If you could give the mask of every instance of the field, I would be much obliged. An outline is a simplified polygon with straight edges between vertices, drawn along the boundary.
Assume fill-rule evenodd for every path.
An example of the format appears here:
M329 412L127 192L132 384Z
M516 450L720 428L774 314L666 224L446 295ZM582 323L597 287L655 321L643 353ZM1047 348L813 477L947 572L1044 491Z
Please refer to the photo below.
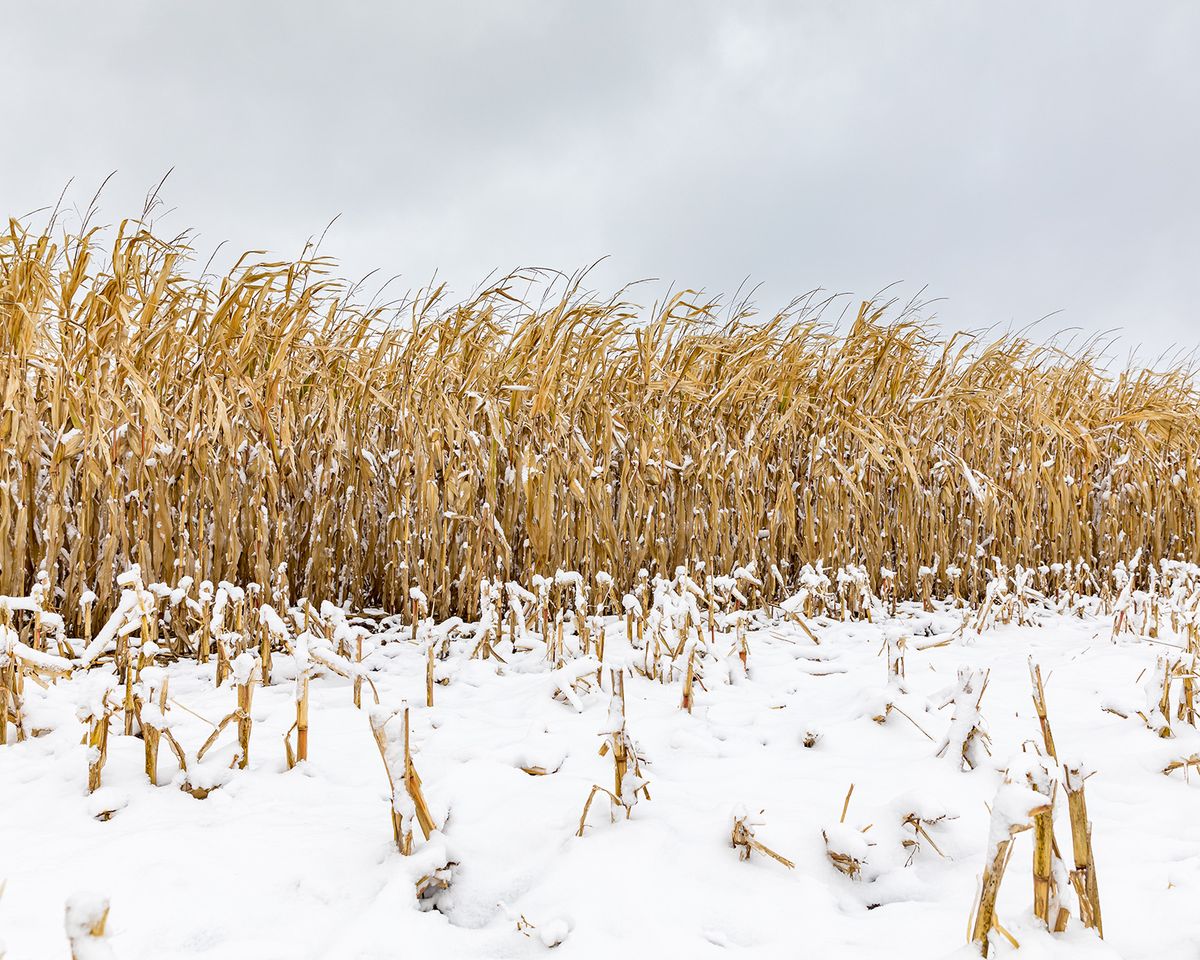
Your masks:
M865 302L839 332L814 296L769 319L686 292L650 309L588 293L578 280L505 280L458 304L436 289L384 307L361 306L316 255L293 264L244 259L222 278L195 271L187 246L126 222L109 241L12 223L0 247L0 755L0 953L6 960L450 956L821 956L980 956L1187 957L1200 936L1192 775L1200 774L1194 695L1200 597L1200 398L1188 369L1107 375L1088 346L1066 352L1018 339L942 338L903 309Z
M407 949L476 957L529 956L559 945L564 956L691 954L828 955L918 957L979 954L967 941L985 865L1008 856L989 937L998 956L1013 938L1028 956L1183 957L1200 934L1191 905L1200 887L1189 771L1198 765L1191 668L1199 569L1179 566L1151 593L1129 590L1099 600L1048 585L1054 574L1019 576L981 608L944 598L899 605L817 583L777 605L742 611L733 591L756 593L752 580L714 577L710 595L685 574L651 584L646 609L617 614L613 597L580 608L581 582L570 578L493 609L477 624L347 616L331 605L249 617L246 594L226 586L207 607L198 590L171 592L125 577L127 602L75 659L39 650L73 646L35 600L8 604L32 631L31 646L6 627L10 742L0 754L1 839L8 886L0 917L11 958L67 956L62 907L83 886L112 904L102 946L120 957L388 957ZM144 612L158 605L195 629L199 657L179 657ZM1048 724L1043 729L1034 695L1040 675ZM1047 853L1040 882L1034 866L1035 847Z

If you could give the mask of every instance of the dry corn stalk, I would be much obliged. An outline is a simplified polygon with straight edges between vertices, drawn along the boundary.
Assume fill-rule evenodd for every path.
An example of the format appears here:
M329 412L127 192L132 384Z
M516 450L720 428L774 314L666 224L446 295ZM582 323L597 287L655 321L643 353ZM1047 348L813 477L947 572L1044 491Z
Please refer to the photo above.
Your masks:
M260 658L261 682L265 687L271 684L272 657L273 647L277 640L282 646L290 646L288 626L272 605L264 603L259 608L260 640Z
M909 864L921 844L918 838L924 838L938 855L945 860L946 856L926 828L946 819L946 814L928 815L922 815L916 812L908 812L901 819L902 826L910 827L913 831L915 837L902 839L902 845L910 850Z
M632 817L632 810L640 795L647 800L651 799L646 780L642 776L641 765L643 761L627 731L624 675L622 671L610 671L612 690L607 727L605 731L606 739L599 749L599 755L603 757L611 751L614 765L614 786L612 791L597 784L593 786L585 802L576 836L583 836L590 807L597 793L606 793L612 802L610 813L618 808L624 809L626 818Z
M1180 660L1175 669L1176 678L1181 681L1181 692L1176 717L1192 726L1196 726L1195 691L1196 669L1196 653L1189 653L1187 657Z
M971 941L979 944L983 956L988 956L989 936L993 929L1000 929L995 910L999 888L1012 853L1013 840L1017 833L1033 828L1033 817L1052 809L1052 802L1022 778L1013 779L1010 773L1000 786L993 804L988 847L979 896L975 906L971 930Z
M19 640L17 633L5 622L0 624L0 747L5 746L8 740L8 728L10 721L15 727L17 741L24 739L24 728L21 705L20 688L21 677L15 653L16 644ZM0 615L7 621L9 611L5 610Z
M110 720L116 708L109 702L109 695L106 690L97 702L81 707L79 716L87 725L84 741L87 747L88 769L88 793L94 792L100 787L103 768L106 761Z
M1163 773L1168 775L1177 770L1183 769L1185 772L1184 776L1186 780L1188 770L1193 769L1200 770L1200 754L1193 754L1183 759L1172 761L1163 768Z
M1033 701L1041 729L1046 753L1050 758L1056 760L1057 756L1054 741L1049 722L1044 689L1040 666L1033 663L1032 658L1029 659L1029 667L1033 689Z
M910 313L892 317L885 305L865 303L844 333L823 324L820 304L808 300L769 323L714 322L719 304L686 294L670 298L649 314L619 299L587 299L574 287L558 302L514 302L504 281L459 304L431 290L398 311L355 304L315 254L291 264L244 256L225 278L203 278L183 243L155 237L139 223L72 236L13 220L0 237L0 372L12 435L0 455L0 474L17 494L0 503L0 593L23 595L38 569L71 621L86 621L80 602L94 583L97 609L112 607L108 573L127 551L160 577L180 568L207 582L260 582L281 610L298 594L402 608L418 575L436 617L477 615L476 583L496 575L525 582L537 571L566 569L631 583L643 568L665 574L694 555L727 569L752 558L788 571L810 556L881 572L881 601L932 594L937 578L921 575L922 550L943 559L956 596L978 601L986 591L985 572L972 565L981 529L989 531L989 549L1011 570L1035 542L1048 561L1110 568L1131 542L1155 556L1200 557L1193 526L1200 479L1191 468L1200 449L1200 391L1186 368L1113 378L1091 352L1065 359L1016 335L988 343L960 335L948 340ZM210 627L201 624L194 641L203 660L211 658ZM753 425L753 443L733 451L726 440ZM95 389L74 390L81 373Z
M356 668L353 679L353 702L356 708L361 708L361 693L363 678L362 668L363 656L363 638L362 633L358 633L355 637L354 641L355 645L355 656L354 663Z
M1174 662L1168 657L1158 657L1152 670L1143 670L1138 677L1139 682L1144 675L1146 679L1142 686L1145 708L1141 710L1129 710L1106 704L1102 709L1126 719L1130 712L1135 713L1152 732L1165 740L1175 737L1171 727L1172 715L1171 681L1180 676L1178 662ZM1180 709L1180 717L1186 712Z
M737 810L734 814L731 836L731 845L739 851L739 860L748 861L753 850L770 857L789 869L794 869L794 863L766 846L756 839L753 827L763 825L757 821L752 824L749 820L749 815L743 810ZM760 810L760 817L764 811Z
M259 677L258 664L252 655L247 652L241 654L230 666L230 674L234 679L237 701L236 709L224 717L216 726L197 753L196 760L200 761L217 741L222 731L230 724L236 722L238 745L238 751L234 761L239 769L247 769L249 756L249 743L252 726L251 710L254 686ZM305 759L307 743L305 739L305 755L298 759ZM290 768L295 763L288 763Z
M145 771L151 784L157 787L158 783L157 767L162 731L166 724L166 714L168 707L169 678L164 674L160 683L155 687L151 686L146 679L142 680L138 697L135 703L138 725L142 734L144 749Z
M429 613L429 603L424 593L418 587L412 586L409 591L412 626L412 641L416 643L418 629L421 617Z
M434 693L435 677L434 672L436 645L436 640L431 638L428 647L426 657L426 705L430 708L434 706Z
M285 753L288 769L292 769L296 764L307 760L308 756L310 667L308 663L304 663L296 680L295 698L296 708L296 720L284 736ZM293 747L291 737L295 732L295 747Z
M169 680L165 674L157 684L144 678L140 686L136 709L138 721L143 737L145 757L145 770L152 785L159 786L158 761L161 743L165 740L176 758L179 768L186 776L182 788L201 799L208 794L205 790L201 796L187 781L188 765L185 752L171 730L167 716L169 705Z
M694 669L695 647L689 647L687 651L687 658L682 692L681 707L689 713L692 712L694 701L695 667Z
M834 867L840 872L853 879L858 879L865 863L864 858L857 853L848 852L844 847L849 846L844 842L848 834L844 834L831 838L827 828L821 832L826 846L827 856Z
M106 926L109 913L109 900L105 897L87 894L77 894L67 901L65 912L65 929L70 947L72 960L112 960L114 955L107 941Z
M862 869L866 862L866 852L870 844L862 837L870 829L871 825L858 830L846 827L845 823L855 786L851 783L844 800L838 824L822 830L822 836L825 843L827 855L831 863L838 871L855 880L861 876ZM835 836L830 836L832 830Z
M888 683L902 692L906 692L906 683L905 656L908 640L904 635L895 638L894 648L891 640L886 641L886 650L888 665Z
M1103 926L1095 864L1092 846L1092 824L1088 818L1084 788L1084 783L1088 776L1080 767L1064 766L1064 774L1072 836L1072 844L1075 869L1071 876L1079 900L1084 926L1095 930L1103 938Z
M452 880L452 870L457 864L452 862L443 867L421 877L416 882L416 896L419 906L423 908L433 904L436 899L437 895L448 889Z
M1066 874L1059 861L1058 850L1053 830L1054 808L1058 785L1044 763L1031 764L1027 774L1027 779L1031 787L1048 801L1048 807L1034 812L1031 817L1033 832L1032 878L1034 914L1049 931L1060 932L1065 929L1069 916L1067 909L1061 904L1057 881Z
M391 795L390 813L394 840L400 853L407 856L413 852L412 820L416 820L425 839L429 839L436 827L424 797L421 782L412 760L410 742L409 709L406 706L390 711L376 707L368 716L372 732L387 773ZM389 722L402 712L403 716L402 736L398 739L388 728Z
M988 682L989 675L986 671L982 676L972 669L964 667L958 670L956 685L940 707L954 706L949 728L939 744L936 755L940 757L948 753L960 763L963 769L973 769L982 759L981 754L990 755L990 738L984 727L980 711L980 707Z

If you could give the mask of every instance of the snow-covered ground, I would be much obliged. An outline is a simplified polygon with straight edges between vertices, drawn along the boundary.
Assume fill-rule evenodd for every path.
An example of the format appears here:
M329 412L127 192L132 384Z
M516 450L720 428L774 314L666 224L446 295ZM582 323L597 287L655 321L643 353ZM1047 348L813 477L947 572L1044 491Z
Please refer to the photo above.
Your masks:
M1157 641L1127 631L1113 639L1112 616L1029 611L1033 623L962 630L963 611L902 604L894 618L865 622L807 621L818 644L794 618L756 614L749 620L745 669L729 621L721 622L708 656L698 659L693 711L681 710L683 655L666 681L643 676L644 652L630 647L622 618L605 618L604 670L582 657L571 628L558 672L537 635L495 643L496 657L475 657L476 631L423 623L414 641L408 627L383 621L366 641L363 661L384 705L410 704L412 755L438 829L427 842L417 830L412 857L400 856L392 837L387 776L370 727L371 687L356 710L349 679L318 668L311 684L309 759L288 770L282 738L295 719L296 663L285 653L274 655L272 683L254 691L248 768L229 770L238 742L231 724L202 765L218 788L200 800L179 789L176 761L164 744L159 757L160 787L147 782L142 742L114 716L101 789L87 793L88 757L79 707L116 679L105 663L46 686L25 682L26 741L0 746L0 930L9 960L65 959L64 903L80 889L110 898L109 945L119 960L541 956L555 942L554 957L930 957L979 955L965 943L989 840L989 809L1010 761L1026 762L1043 743L1030 692L1029 658L1041 666L1058 757L1084 763L1106 940L1072 920L1065 934L1041 931L1032 914L1031 831L1019 834L999 899L998 918L1028 957L1195 958L1200 940L1200 785L1161 771L1168 762L1200 752L1197 729L1173 720L1173 738L1161 738L1143 722L1157 659L1185 643L1164 626ZM232 681L214 685L214 663L169 662L171 728L189 759L236 703ZM625 668L626 723L649 787L626 814L597 793L582 837L575 835L592 784L614 788L612 753L598 753L615 728L611 671ZM991 749L974 770L963 770L959 743L936 755L960 702L938 709L954 694L960 667L989 672L980 710ZM735 810L748 815L756 840L794 863L793 869L757 851L745 862L730 842ZM413 883L451 862L451 886L420 909ZM426 649L450 637L436 671L435 706L426 707ZM823 831L834 848L862 860L857 878L831 863ZM1072 836L1059 790L1057 843L1070 861ZM888 676L902 637L904 678ZM924 837L902 821L911 813L922 819ZM1013 949L994 934L994 956Z

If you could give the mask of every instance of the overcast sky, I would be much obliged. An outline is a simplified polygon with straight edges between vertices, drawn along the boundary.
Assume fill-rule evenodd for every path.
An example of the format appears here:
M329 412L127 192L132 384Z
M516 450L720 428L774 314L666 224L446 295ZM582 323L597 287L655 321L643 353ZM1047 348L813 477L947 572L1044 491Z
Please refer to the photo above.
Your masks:
M52 203L72 177L71 201L83 207L103 177L117 171L101 202L106 222L139 213L146 190L174 167L164 191L172 228L195 227L206 255L219 241L292 255L338 213L324 247L354 276L375 268L415 288L436 274L464 293L492 270L542 264L571 271L607 256L592 281L604 290L641 277L731 293L746 279L761 284L756 299L767 310L815 287L867 296L896 280L905 299L925 286L943 325L1020 327L1061 310L1035 330L1122 328L1121 350L1143 344L1141 359L1200 344L1194 285L1200 251L1200 2L1015 2L424 2L0 2L5 94L0 103L0 209L12 216Z

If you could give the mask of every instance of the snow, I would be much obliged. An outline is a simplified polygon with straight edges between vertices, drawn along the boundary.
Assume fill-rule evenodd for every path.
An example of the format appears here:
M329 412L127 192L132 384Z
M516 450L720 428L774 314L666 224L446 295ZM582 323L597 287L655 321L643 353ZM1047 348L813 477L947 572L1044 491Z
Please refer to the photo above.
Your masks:
M749 666L735 656L736 619L719 614L715 646L699 658L693 710L680 709L682 659L655 681L634 670L646 653L629 645L624 615L587 617L593 631L604 629L603 664L566 621L564 664L549 663L533 616L515 644L492 609L495 657L472 656L481 626L472 624L387 622L365 639L363 667L385 705L409 704L412 756L437 829L406 858L395 849L389 819L391 796L368 718L393 715L364 691L362 710L352 705L352 682L307 653L350 667L326 642L304 633L273 655L272 684L255 689L248 769L229 769L239 747L230 726L198 765L190 762L217 722L237 708L234 684L257 680L252 652L234 658L232 682L214 686L214 665L183 659L146 668L141 683L154 690L170 677L169 727L190 758L186 784L212 790L204 800L189 795L169 749L159 752L159 788L147 782L142 742L113 719L101 789L88 795L84 717L96 713L116 677L101 655L135 607L138 577L84 659L96 665L45 685L25 682L25 706L40 734L0 747L0 874L7 883L0 909L6 960L67 960L64 919L78 937L109 903L105 938L80 940L81 958L274 958L537 957L552 947L561 958L717 956L879 958L970 957L964 937L988 849L1046 797L1028 787L1040 730L1030 694L1028 658L1041 666L1055 741L1086 785L1107 940L1073 922L1063 935L1049 935L1032 919L1029 865L1031 831L1018 833L996 912L1030 958L1190 957L1200 939L1200 819L1194 816L1200 784L1161 771L1168 762L1200 752L1200 732L1172 718L1173 738L1161 739L1135 711L1158 707L1149 683L1164 653L1179 659L1184 641L1164 624L1157 639L1113 631L1113 613L1072 616L1029 601L1022 618L974 632L978 612L900 603L893 619L877 603L872 622L795 617L743 611ZM627 815L598 792L581 837L575 834L592 785L615 790L611 734L620 728L610 670L625 668L625 728L641 759L641 780L628 769L623 789L649 788ZM296 718L296 679L310 671L309 758L287 771L282 739ZM751 811L755 839L795 864L794 869L757 852L744 862L729 842L735 811ZM691 589L679 582L674 604L655 603L661 630L692 614ZM435 707L425 707L426 651L445 638L450 654L437 662ZM903 637L905 677L901 688L881 651ZM1054 829L1069 859L1071 836L1061 782ZM279 614L264 605L259 622L282 640L291 635ZM448 873L450 884L417 903L415 883ZM963 770L963 743L977 722L988 732L971 747L975 768ZM861 862L857 879L834 868L831 851ZM572 603L583 580L561 572L554 580ZM1125 719L1101 709L1114 700L1134 706ZM391 739L389 765L403 769L402 743ZM707 646L707 621L683 650ZM543 595L508 591L517 603ZM996 935L994 955L1013 953ZM148 704L147 723L165 719ZM642 611L631 593L621 606Z

